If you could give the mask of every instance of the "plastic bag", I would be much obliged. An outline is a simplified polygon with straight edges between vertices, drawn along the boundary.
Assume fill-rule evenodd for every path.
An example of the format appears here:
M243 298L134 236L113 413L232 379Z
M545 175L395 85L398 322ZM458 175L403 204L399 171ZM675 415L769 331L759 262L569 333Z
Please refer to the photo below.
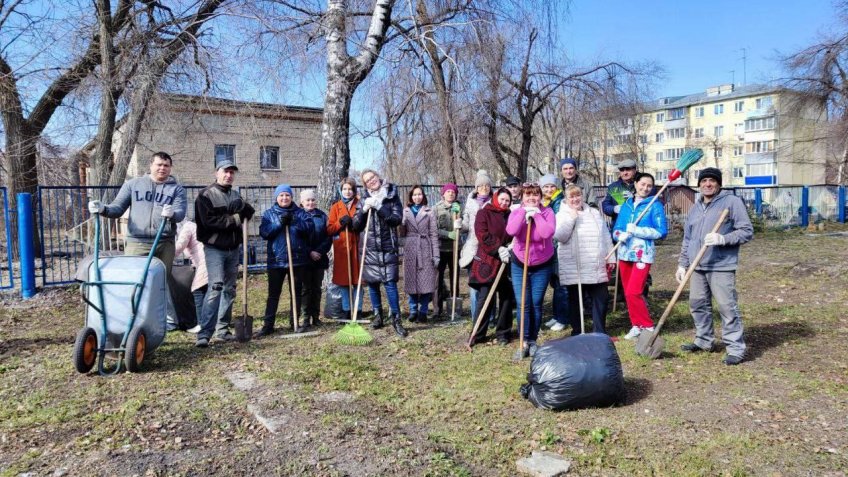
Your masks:
M553 410L569 410L590 407L604 407L623 403L626 397L622 368L620 360L614 345L607 334L589 333L547 342L539 347L531 363L527 384L521 386L521 395L538 407Z
M331 319L337 319L341 318L343 314L342 303L342 294L347 292L347 287L343 287L332 283L327 285L326 298L324 308L324 316Z

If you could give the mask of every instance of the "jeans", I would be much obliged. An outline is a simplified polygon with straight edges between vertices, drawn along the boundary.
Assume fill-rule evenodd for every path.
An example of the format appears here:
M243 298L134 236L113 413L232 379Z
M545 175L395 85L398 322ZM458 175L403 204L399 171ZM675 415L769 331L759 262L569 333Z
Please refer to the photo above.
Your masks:
M584 303L584 307L591 306L593 327L591 331L595 333L600 333L607 334L605 329L607 310L607 303L609 294L608 289L608 283L604 282L599 284L590 284L582 285L583 292L589 296L589 303ZM568 307L568 316L572 329L572 336L581 334L582 324L584 317L580 314L580 309L578 285L567 285Z
M570 307L569 293L566 287L560 284L558 273L558 268L553 268L551 275L551 286L553 290L553 298L552 303L554 319L559 323L565 325L569 325L569 305ZM557 267L556 262L553 267Z
M477 319L476 309L477 311L478 298L479 290L473 287L469 287L469 309L472 314L471 318L472 322ZM489 306L489 310L487 313L487 322L490 322L493 318L495 314L496 310L495 303ZM486 295L483 294L480 302L481 307Z
M193 291L192 291L195 307L197 324L201 323L200 322L200 317L202 312L203 304L208 286L209 285L205 285Z
M418 314L418 313L426 315L428 311L429 304L432 298L432 293L427 293L423 294L410 294L408 298L409 309L411 315Z
M265 312L263 316L263 326L267 329L273 329L275 320L284 283L286 278L289 274L289 268L268 268L268 294L266 304ZM294 267L295 298L302 296L302 282L301 277L302 271L302 267ZM290 303L290 329L294 329L294 313L297 298ZM299 325L304 322L303 317L299 315ZM288 294L291 295L290 284Z
M346 312L352 310L350 299L350 294L352 294L355 303L357 299L356 294L357 287L353 285L352 289L352 293L349 294L348 287L343 287L344 289L342 293L342 310ZM362 308L364 297L365 288L359 288L359 292L358 309L360 314L362 312Z
M201 329L198 334L198 338L211 339L213 332L220 337L229 333L229 326L232 319L232 307L235 297L235 287L238 274L239 258L239 248L230 251L220 250L210 246L205 246L204 251L208 275L208 289L204 301L199 322Z
M382 282L386 290L387 300L392 314L400 314L399 295L397 284L394 280L387 282ZM368 283L369 293L372 305L375 310L382 310L382 305L380 289L380 282L375 283Z
M715 297L722 324L722 340L725 344L727 355L744 357L746 346L743 335L744 330L738 305L734 271L695 271L692 275L690 283L690 310L694 320L696 337L694 343L703 349L708 349L712 347L715 340L713 321L712 298Z
M544 295L550 282L550 276L552 272L552 261L550 260L542 264L528 267L526 287L526 294L524 302L524 337L529 343L537 340L542 321L542 311ZM521 318L522 286L523 264L514 259L511 263L511 274L516 303L519 309L519 321Z

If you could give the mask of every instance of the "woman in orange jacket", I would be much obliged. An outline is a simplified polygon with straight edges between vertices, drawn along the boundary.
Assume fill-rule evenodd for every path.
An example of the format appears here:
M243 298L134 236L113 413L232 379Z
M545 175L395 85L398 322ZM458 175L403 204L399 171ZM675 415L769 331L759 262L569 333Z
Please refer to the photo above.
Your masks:
M361 205L356 193L357 189L355 179L348 177L341 181L339 190L341 198L330 207L327 228L327 233L333 238L333 254L334 252L332 283L345 289L342 294L342 307L345 319L349 321L353 304L349 300L355 295L359 271L359 234L350 230L352 218ZM362 300L360 297L359 302L360 311L362 306Z

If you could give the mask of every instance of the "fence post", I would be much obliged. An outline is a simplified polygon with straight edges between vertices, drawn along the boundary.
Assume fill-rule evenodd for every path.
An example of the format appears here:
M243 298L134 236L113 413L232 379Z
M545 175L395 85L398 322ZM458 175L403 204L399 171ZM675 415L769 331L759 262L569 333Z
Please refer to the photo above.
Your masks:
M762 218L762 189L758 188L754 189L755 207L755 213L758 218Z
M805 185L802 189L801 199L800 214L800 225L803 227L807 227L809 224L809 188Z
M838 188L837 202L838 212L838 220L841 224L846 222L846 186L843 185Z
M32 205L32 195L29 193L17 193L17 202L18 238L21 275L21 288L22 298L27 299L35 295L35 278L34 245Z

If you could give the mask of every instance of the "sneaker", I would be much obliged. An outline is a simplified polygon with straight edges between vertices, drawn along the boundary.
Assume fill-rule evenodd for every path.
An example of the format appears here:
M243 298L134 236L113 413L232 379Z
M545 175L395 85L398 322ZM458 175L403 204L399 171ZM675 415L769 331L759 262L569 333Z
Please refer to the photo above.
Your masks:
M558 323L555 319L552 319L545 323L545 325L546 327L551 328Z
M232 342L236 340L235 336L231 333L227 333L222 335L217 335L213 338L212 342L221 342L223 343L228 342Z
M645 327L641 328L641 331L651 333L653 333L655 329L652 325L651 327Z
M198 338L195 343L195 347L201 348L205 348L209 346L209 339L207 338Z
M566 327L567 326L561 323L557 322L555 322L557 323L550 327L551 331L561 331L565 329Z
M535 355L537 351L538 347L535 341L528 344L530 345L529 346L528 353L529 357L533 358Z
M685 352L693 353L698 352L711 352L715 349L712 347L705 349L700 347L694 343L686 343L688 344L681 345L680 349Z
M529 356L529 345L525 344L523 348L519 350L516 350L513 356L513 360L515 361L519 361Z
M624 339L628 340L632 340L638 337L641 333L641 328L637 327L638 326L633 326L629 332L624 336Z
M497 344L501 346L507 346L509 343L509 339L505 336L498 336L497 339Z
M195 325L195 326L186 330L187 332L195 334L199 332L201 328L200 325Z
M743 357L732 355L726 355L723 361L724 364L730 366L737 365L743 362Z

